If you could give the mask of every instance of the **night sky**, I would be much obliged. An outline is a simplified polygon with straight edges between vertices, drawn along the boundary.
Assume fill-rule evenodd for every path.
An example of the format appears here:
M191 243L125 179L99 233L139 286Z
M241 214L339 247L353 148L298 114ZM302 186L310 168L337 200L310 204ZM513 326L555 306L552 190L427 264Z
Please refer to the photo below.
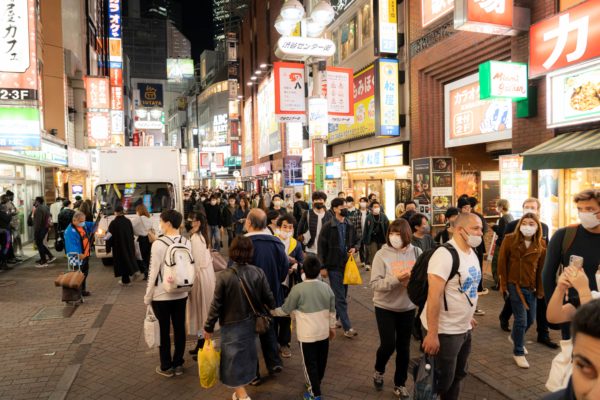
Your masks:
M192 47L192 57L197 62L202 51L206 49L213 49L214 47L212 28L212 2L207 0L173 0L183 5L183 34L191 41Z

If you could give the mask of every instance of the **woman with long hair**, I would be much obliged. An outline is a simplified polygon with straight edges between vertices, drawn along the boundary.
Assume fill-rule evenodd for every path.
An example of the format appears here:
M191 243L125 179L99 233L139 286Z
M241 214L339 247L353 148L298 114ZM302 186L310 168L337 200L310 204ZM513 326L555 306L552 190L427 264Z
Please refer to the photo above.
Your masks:
M141 271L144 275L144 279L147 279L150 261L151 245L148 235L151 228L152 230L152 223L149 212L144 204L140 204L136 206L136 217L132 219L132 223L135 237L137 235L137 244L138 242L141 258Z
M195 360L199 349L204 346L203 327L206 321L213 298L215 287L216 278L212 262L212 258L208 244L208 226L205 215L198 213L190 213L186 226L189 230L192 252L196 274L193 286L188 298L187 317L188 335L198 335L198 341L196 346L189 354L193 354Z
M245 221L248 214L250 210L250 206L247 197L241 197L239 203L233 216L234 223L235 229L235 235L242 235L243 233Z
M543 298L544 294L542 282L542 271L546 254L546 245L543 239L542 227L537 215L533 213L525 213L518 224L516 231L505 236L501 246L498 261L498 274L501 293L509 298L514 316L514 323L509 340L513 345L513 357L517 365L521 368L530 368L525 357L528 353L524 346L525 334L536 318L537 298Z
M79 211L83 212L84 213L86 217L85 222L92 222L94 221L92 209L92 204L91 200L87 199L87 200L83 201L79 209Z
M376 354L375 370L373 380L375 388L379 390L383 388L385 367L395 350L396 354L396 366L394 378L394 394L399 398L409 398L409 393L405 385L407 378L410 355L410 341L415 315L416 306L410 301L406 288L411 274L411 270L422 251L411 244L412 231L408 222L403 219L397 219L390 224L385 237L387 241L376 254L373 259L370 284L374 292L375 313L380 339L380 345Z

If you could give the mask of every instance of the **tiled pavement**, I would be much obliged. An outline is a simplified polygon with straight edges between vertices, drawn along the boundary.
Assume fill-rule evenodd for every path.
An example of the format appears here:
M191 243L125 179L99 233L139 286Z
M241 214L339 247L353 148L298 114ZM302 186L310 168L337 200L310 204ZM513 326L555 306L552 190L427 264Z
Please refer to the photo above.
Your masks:
M33 322L32 317L44 307L63 307L60 301L60 289L54 287L53 280L64 267L64 259L47 269L35 269L31 260L12 271L0 273L0 344L2 351L0 355L0 399L157 399L168 398L191 399L231 399L231 390L219 385L207 391L199 387L196 367L187 354L186 375L166 380L153 372L159 360L156 350L148 350L143 339L142 329L145 307L142 302L144 283L136 282L131 288L120 288L112 274L112 268L103 267L98 261L92 262L89 288L94 294L68 318ZM500 305L499 294L493 293L481 299L482 308L487 311L474 335L474 344L470 368L473 375L466 379L460 399L538 399L544 392L543 383L547 375L553 352L535 343L529 345L531 369L527 371L517 369L513 364L506 334L498 329L497 316ZM326 399L393 399L389 382L394 368L391 361L384 391L376 392L372 389L371 377L378 338L369 288L353 287L350 291L350 316L360 336L352 340L339 337L331 344L329 363L323 389ZM285 361L285 371L259 387L249 389L253 399L296 399L301 397L303 386L301 363L296 349L292 358ZM415 358L419 354L415 344L412 354ZM190 337L189 346L195 341ZM529 338L535 339L534 331Z

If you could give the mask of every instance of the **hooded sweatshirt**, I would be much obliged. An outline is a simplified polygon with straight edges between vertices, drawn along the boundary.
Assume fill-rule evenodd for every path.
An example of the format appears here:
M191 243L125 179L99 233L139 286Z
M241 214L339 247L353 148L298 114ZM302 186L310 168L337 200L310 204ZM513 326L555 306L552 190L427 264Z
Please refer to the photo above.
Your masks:
M422 252L420 249L412 245L408 245L406 249L402 250L397 250L386 244L375 255L372 266L370 285L374 292L374 296L373 300L376 307L395 312L403 312L415 309L416 307L410 300L405 286L395 277L393 273L394 269L400 269L408 267L412 268L417 258Z

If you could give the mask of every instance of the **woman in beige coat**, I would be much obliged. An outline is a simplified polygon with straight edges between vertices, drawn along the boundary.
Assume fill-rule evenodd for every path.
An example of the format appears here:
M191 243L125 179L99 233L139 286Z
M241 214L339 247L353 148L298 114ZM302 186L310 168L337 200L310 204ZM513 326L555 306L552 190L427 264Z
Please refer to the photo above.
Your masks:
M196 273L194 284L188 298L187 318L188 335L198 334L198 340L196 348L189 352L193 354L195 360L199 349L204 346L203 328L207 318L214 295L216 278L212 262L212 258L208 244L208 226L205 215L199 213L191 213L188 219L187 229L189 227L190 238Z

